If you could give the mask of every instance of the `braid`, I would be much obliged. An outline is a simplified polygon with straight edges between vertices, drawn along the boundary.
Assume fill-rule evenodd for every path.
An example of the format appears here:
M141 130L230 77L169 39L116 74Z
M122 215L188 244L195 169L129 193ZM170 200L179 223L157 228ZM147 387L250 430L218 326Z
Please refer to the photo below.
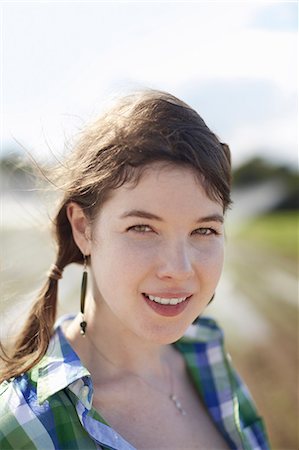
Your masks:
M53 264L50 269L48 273L48 278L54 280L58 281L58 280L62 278L62 270L55 264Z
M40 361L46 352L52 335L56 318L58 290L58 282L62 277L63 269L69 264L73 262L82 262L82 255L75 243L73 239L69 223L65 213L66 207L64 204L56 218L56 231L58 247L58 253L56 261L50 268L47 274L48 278L39 293L36 300L31 309L23 328L16 340L10 355L8 355L1 345L2 358L4 362L4 368L1 368L0 377L0 382L6 379L17 376L29 370Z

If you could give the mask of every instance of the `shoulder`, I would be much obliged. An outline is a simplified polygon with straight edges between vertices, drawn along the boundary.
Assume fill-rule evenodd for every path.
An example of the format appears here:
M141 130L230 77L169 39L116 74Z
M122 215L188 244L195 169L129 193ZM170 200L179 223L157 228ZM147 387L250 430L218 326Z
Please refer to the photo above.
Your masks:
M231 388L232 395L238 398L240 407L255 416L256 412L252 398L246 385L233 365L230 354L227 352L224 340L224 333L217 321L209 317L200 317L190 328L178 344L182 343L186 350L184 351L207 356L204 360L203 356L197 360L197 365L200 370L204 366L209 365L211 369L211 376L221 378L223 383L224 377L227 383ZM222 370L218 370L221 366Z
M36 385L30 378L29 374L25 374L8 381L4 381L0 386L0 448L6 449L27 448L33 449L38 448L38 436L45 433L41 424L38 418L39 414L38 410L39 406L36 400ZM43 440L49 449L54 448L51 440L46 437Z
M35 379L35 369L12 379L3 382L0 386L0 449L20 449L24 448L37 449L55 449L58 441L57 428L60 419L68 417L67 410L68 406L64 400L63 392L58 393L45 401L41 402L38 397L37 388L37 383Z
M64 337L60 329L57 329L51 340L45 355L31 370L19 376L3 382L0 386L0 448L7 449L25 448L40 449L64 448L82 438L81 426L76 410L77 396L74 400L70 395L69 388L74 382L89 375L88 371L84 368Z
M64 389L54 393L44 400L40 400L37 390L37 386L31 371L25 374L8 381L3 382L0 386L0 448L5 450L28 448L32 450L37 449L45 449L64 448L71 436L72 442L76 442L76 438L73 434L72 430L79 427L79 420L74 406ZM63 423L65 434L61 434L61 427Z
M200 317L188 330L187 332L175 345L184 357L190 374L214 420L220 427L234 442L239 443L241 432L241 439L249 443L249 448L265 449L269 448L267 436L263 422L257 411L254 401L247 387L232 364L230 356L226 351L224 343L224 335L222 329L214 319L207 317Z
M0 384L0 403L2 407L1 412L10 410L13 412L22 405L23 405L32 400L32 398L36 396L36 383L31 379L30 372L16 377L14 377L8 380L4 381ZM3 409L4 405L6 407Z

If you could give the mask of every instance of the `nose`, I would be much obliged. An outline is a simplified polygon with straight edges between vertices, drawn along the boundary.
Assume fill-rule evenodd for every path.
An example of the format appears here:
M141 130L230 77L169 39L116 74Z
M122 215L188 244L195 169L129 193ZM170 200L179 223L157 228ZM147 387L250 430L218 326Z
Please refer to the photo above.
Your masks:
M172 279L176 281L183 281L191 278L194 274L194 267L192 255L192 251L185 242L170 242L167 246L163 246L163 250L161 247L161 253L158 259L157 274L158 278L163 279Z

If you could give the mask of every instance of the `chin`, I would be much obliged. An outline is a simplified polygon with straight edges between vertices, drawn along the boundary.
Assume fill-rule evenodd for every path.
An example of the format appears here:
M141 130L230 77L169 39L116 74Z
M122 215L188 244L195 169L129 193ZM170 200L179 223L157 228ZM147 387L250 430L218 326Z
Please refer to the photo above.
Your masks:
M188 328L192 322L184 325L172 324L156 326L150 329L147 326L147 329L144 328L141 333L146 340L159 345L166 345L171 344L179 340L185 333Z

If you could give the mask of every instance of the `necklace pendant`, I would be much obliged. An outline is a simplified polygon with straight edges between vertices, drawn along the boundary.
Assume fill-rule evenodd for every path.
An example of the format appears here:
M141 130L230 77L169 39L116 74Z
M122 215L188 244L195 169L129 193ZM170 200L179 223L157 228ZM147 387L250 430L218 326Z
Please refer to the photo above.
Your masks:
M185 416L186 415L187 415L186 411L183 408L180 402L176 396L177 395L171 394L169 397L172 402L173 402L175 406L178 410L180 413L181 414Z

